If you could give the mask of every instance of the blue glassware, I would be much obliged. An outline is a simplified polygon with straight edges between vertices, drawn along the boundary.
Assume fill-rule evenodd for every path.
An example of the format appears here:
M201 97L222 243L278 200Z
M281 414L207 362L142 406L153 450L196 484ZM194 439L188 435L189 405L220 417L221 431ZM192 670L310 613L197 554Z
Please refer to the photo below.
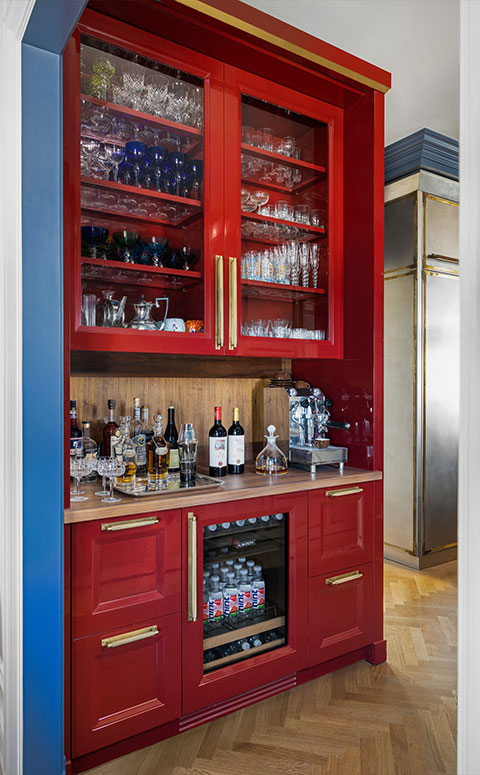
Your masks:
M162 237L152 236L144 242L148 255L151 257L153 266L164 266L162 259L167 250L168 244L168 239Z
M127 185L132 185L133 183L134 173L133 164L127 161L123 161L119 166L119 175L122 181Z
M109 230L105 228L97 226L81 226L81 240L89 247L91 256L93 258L97 258L97 249L106 242L109 234Z
M203 176L204 168L202 160L193 159L188 161L188 165L187 165L193 184L192 198L196 199L200 199L200 186L203 180Z
M181 152L177 151L169 154L169 160L173 169L175 177L175 189L174 193L178 196L181 196L182 180L182 174L186 166L187 158L185 154Z
M163 168L168 152L163 146L150 146L147 150L147 156L148 162L151 167L151 177L155 188L158 192L162 190L162 182Z
M144 160L147 148L146 144L138 141L130 141L125 144L126 160L133 164L134 186L141 187L141 169L143 161Z

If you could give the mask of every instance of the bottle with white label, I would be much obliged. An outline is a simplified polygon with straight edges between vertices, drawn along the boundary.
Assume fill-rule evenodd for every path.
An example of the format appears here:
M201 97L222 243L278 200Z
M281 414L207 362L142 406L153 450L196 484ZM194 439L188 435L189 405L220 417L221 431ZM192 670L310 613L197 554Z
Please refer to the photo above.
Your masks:
M263 614L265 610L265 601L266 597L265 592L265 583L262 574L262 565L254 565L254 578L252 584L252 602L253 616L259 616Z
M245 437L244 430L239 421L239 408L235 407L233 411L233 421L228 431L228 474L244 474L245 452Z
M220 567L220 587L223 591L224 590L227 583L227 575L230 571L228 566L224 565L224 566Z
M214 626L220 624L223 619L223 595L219 585L219 575L211 576L211 585L208 603L208 617L210 624Z
M209 572L205 572L203 576L203 621L204 627L208 623L209 615L208 610L209 612L209 576L210 576Z
M227 475L227 433L221 422L221 406L215 406L215 417L214 424L209 432L209 472L210 476L218 477Z
M240 579L238 588L239 608L239 618L243 619L250 618L252 611L252 588L249 580L248 579L248 570L244 568L239 571L239 579Z
M223 591L223 605L224 617L234 622L238 614L238 589L235 580L235 574L231 571L227 573L227 579L225 587Z

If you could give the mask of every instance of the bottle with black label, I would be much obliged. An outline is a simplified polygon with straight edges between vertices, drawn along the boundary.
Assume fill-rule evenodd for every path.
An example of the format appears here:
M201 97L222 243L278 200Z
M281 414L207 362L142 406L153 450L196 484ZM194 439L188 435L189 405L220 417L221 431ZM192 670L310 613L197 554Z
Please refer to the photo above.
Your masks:
M76 400L70 400L70 454L71 456L83 454L83 435L81 430L77 423L77 419Z
M174 414L175 410L173 406L169 406L168 409L168 420L164 435L165 440L170 444L170 452L169 473L177 473L179 469L178 434L178 433L175 423Z
M227 475L227 432L221 422L221 406L215 407L215 417L214 424L209 432L209 472L211 476L219 477Z
M228 431L228 474L244 474L245 452L245 439L244 430L239 421L239 408L235 407L233 411L233 421Z
M133 420L131 428L131 437L136 447L136 480L139 484L146 483L147 479L146 440L144 424L141 419L141 411L140 398L134 398L133 416Z
M115 440L115 433L118 429L118 425L115 420L115 413L116 403L115 399L109 399L108 402L109 418L103 429L102 455L108 457L113 455L112 442L112 436Z

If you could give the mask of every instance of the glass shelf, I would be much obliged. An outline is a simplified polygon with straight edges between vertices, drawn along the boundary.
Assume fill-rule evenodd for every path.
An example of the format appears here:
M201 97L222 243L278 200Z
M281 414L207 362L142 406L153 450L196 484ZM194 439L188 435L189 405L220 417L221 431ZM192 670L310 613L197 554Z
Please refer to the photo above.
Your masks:
M138 264L128 264L123 262L89 258L81 256L81 274L82 280L95 280L110 283L132 285L155 288L184 288L196 285L203 279L202 272L173 269L165 267L146 266Z
M241 282L242 297L283 301L286 302L310 300L316 296L325 296L326 290L322 288L314 288L277 283L258 280L242 279Z

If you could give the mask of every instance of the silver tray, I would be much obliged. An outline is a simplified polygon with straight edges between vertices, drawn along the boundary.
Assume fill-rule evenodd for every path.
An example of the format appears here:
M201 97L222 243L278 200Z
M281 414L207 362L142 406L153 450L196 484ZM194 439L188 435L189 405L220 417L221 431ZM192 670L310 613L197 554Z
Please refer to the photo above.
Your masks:
M169 475L167 479L163 480L160 484L159 490L145 485L134 487L130 484L120 485L114 483L114 489L119 492L132 497L165 497L177 495L180 493L185 494L214 489L224 485L225 481L202 474L197 473L194 484L188 485L180 482L180 474L175 474Z

